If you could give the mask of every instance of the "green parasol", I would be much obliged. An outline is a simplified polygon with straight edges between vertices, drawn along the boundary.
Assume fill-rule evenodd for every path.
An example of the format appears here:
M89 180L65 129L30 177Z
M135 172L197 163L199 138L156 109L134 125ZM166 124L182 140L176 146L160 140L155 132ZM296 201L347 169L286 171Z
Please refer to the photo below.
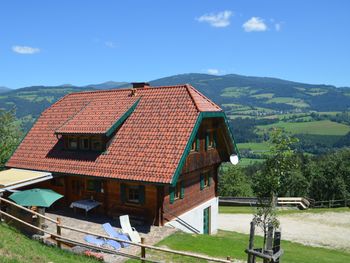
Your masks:
M46 207L50 207L54 202L63 197L63 195L61 195L49 189L41 189L35 188L37 189L32 189L13 193L8 197L18 204L24 206L31 206Z

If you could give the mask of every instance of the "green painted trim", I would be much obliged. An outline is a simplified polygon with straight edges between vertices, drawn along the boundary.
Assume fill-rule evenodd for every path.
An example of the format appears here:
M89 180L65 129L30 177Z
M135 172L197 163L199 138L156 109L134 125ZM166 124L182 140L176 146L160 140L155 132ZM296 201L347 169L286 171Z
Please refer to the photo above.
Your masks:
M131 115L137 106L140 100L140 98L122 115L106 132L106 136L110 136L127 118Z
M218 112L201 112L198 116L195 124L191 134L184 151L182 155L178 165L172 178L171 183L172 186L175 186L177 182L188 155L191 149L191 146L196 136L201 123L204 118L215 118L215 117L224 119L231 141L234 147L235 151L240 159L240 155L238 149L238 148L233 137L233 135L229 126L228 120L225 113L222 111Z

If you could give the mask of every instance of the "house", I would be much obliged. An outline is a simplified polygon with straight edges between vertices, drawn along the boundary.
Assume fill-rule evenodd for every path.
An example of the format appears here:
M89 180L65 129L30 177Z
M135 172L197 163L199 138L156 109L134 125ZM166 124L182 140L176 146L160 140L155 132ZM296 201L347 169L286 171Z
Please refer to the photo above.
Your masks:
M190 85L151 87L146 83L134 83L133 88L73 93L65 96L43 112L8 162L7 167L49 172L53 178L39 183L34 186L49 188L65 196L61 205L69 206L72 202L91 198L102 203L95 212L113 216L127 214L135 218L141 218L150 224L159 225L171 224L188 232L213 233L217 230L218 198L217 190L218 168L222 162L228 161L231 155L238 153L224 113L220 108Z

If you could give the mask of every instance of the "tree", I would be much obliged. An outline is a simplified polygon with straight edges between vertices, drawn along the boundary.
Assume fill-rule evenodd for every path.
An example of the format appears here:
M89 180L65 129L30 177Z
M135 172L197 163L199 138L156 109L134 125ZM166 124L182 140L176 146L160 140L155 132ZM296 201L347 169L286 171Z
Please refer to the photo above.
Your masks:
M282 183L292 176L293 171L297 168L297 163L293 160L294 152L292 149L292 145L297 142L297 139L289 137L287 134L283 133L283 129L274 129L271 135L270 144L271 145L270 150L271 154L267 159L261 171L256 174L253 187L258 199L258 208L253 220L255 221L257 225L261 227L264 233L264 251L266 248L266 242L268 230L269 227L278 228L279 226L279 221L277 217L276 210L277 197L282 188Z
M235 166L229 165L231 166L225 166L220 169L219 177L218 190L220 196L246 197L253 196L253 192L251 187L251 183L244 171L242 167Z
M20 141L21 135L22 137L20 126L15 116L15 110L13 109L9 111L0 110L0 124L1 122L0 129L0 170L4 169L5 164L10 157Z

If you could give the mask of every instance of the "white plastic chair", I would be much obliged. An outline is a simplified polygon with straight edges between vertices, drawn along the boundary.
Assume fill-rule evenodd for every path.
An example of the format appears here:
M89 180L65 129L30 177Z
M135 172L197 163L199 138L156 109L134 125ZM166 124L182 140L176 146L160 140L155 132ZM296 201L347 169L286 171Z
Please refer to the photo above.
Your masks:
M139 234L136 230L135 228L131 227L130 221L128 215L124 215L119 217L121 227L124 233L128 234L132 242L136 243L140 243L141 242L141 238Z

